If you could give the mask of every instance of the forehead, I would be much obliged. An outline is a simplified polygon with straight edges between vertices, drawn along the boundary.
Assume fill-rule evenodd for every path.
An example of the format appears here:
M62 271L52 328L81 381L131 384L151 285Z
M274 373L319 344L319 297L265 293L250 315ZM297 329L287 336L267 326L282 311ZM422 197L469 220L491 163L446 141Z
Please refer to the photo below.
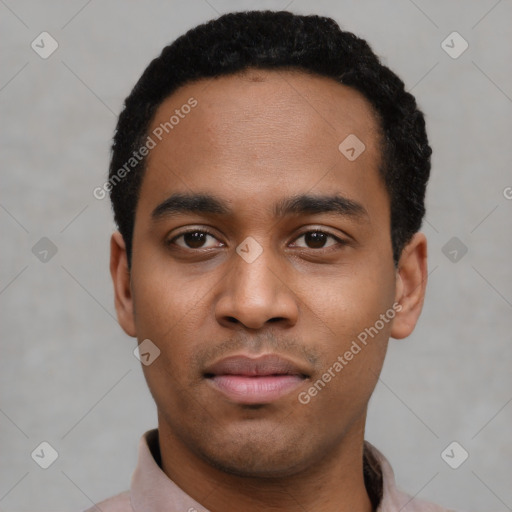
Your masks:
M151 130L169 121L169 113L180 109L193 96L199 104L187 116L191 119L173 128L169 138L180 142L190 134L196 143L210 144L221 150L226 146L231 150L247 151L249 144L271 144L288 136L287 147L293 152L298 144L303 149L316 147L315 154L330 148L344 135L351 133L367 138L377 138L379 132L378 123L368 100L359 92L332 79L295 70L263 70L249 69L236 74L201 80L181 87L160 105L152 122ZM238 137L233 137L234 127L238 130ZM368 140L370 147L373 141Z
M286 189L293 193L314 187L317 182L318 192L323 193L342 186L342 192L357 199L357 188L368 190L381 185L378 170L380 163L379 126L371 106L362 94L331 79L294 70L250 70L232 75L202 80L182 86L161 104L153 118L148 134L157 141L147 158L147 167L140 196L142 201L148 192L153 198L153 202L164 199L172 192L223 191L234 197L268 197ZM348 137L356 137L364 146L364 151L354 162L347 159L340 150L340 145ZM161 139L154 138L154 133L160 133Z

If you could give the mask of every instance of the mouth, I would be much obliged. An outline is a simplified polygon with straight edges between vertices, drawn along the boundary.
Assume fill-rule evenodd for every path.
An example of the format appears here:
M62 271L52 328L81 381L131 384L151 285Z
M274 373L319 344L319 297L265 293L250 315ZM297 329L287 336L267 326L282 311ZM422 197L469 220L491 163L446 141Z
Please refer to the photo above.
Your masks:
M309 376L303 368L289 360L272 354L253 358L246 356L234 356L223 359L207 368L204 373L204 377L209 385L215 390L222 394L231 401L240 404L264 404L273 402L293 391L301 385Z

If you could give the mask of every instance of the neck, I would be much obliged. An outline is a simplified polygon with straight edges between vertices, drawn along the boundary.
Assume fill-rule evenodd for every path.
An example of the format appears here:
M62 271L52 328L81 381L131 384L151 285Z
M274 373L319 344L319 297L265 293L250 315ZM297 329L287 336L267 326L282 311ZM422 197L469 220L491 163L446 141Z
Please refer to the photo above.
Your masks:
M363 468L364 418L362 424L345 435L337 446L315 464L291 475L279 477L252 477L233 475L216 468L189 450L173 433L164 422L159 421L159 438L162 468L166 475L178 485L181 489L211 512L233 512L241 510L248 512L259 512L264 509L280 512L303 510L315 510L315 512L372 512L372 505L365 486Z

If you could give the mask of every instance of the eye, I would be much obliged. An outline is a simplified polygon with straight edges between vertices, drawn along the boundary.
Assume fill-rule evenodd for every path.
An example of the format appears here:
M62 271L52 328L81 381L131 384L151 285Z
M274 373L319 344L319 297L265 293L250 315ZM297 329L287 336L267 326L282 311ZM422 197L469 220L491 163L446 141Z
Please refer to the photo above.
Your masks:
M201 229L192 229L176 236L167 242L170 245L175 244L180 247L186 249L205 249L216 247L215 245L205 245L208 239L216 239L214 235L208 231ZM183 243L177 243L181 238Z
M304 239L304 243L307 245L299 245L299 247L303 247L313 249L321 249L329 247L338 244L342 245L346 245L345 241L327 232L319 230L310 230L300 235L296 240ZM333 242L328 245L325 245L330 238Z
M204 229L191 229L177 235L168 241L166 245L176 245L184 249L208 249L225 246L221 241L219 246L213 241L217 240L214 234ZM336 245L347 245L347 242L336 236L324 231L316 229L305 232L295 239L297 241L303 239L305 245L294 243L293 245L304 248L315 249L324 249ZM328 243L330 238L331 243Z

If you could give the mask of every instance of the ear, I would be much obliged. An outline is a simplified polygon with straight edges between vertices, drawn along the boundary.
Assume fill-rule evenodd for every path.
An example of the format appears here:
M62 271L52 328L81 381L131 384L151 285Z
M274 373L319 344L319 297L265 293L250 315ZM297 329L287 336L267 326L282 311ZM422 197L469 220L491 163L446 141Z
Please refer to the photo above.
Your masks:
M411 240L404 248L398 264L395 300L401 307L397 312L394 319L390 335L396 339L402 339L410 335L414 329L421 312L423 305L428 275L427 270L427 242L424 234L418 232L413 236Z
M125 332L130 336L135 337L136 333L134 317L133 297L132 299L130 272L128 265L126 249L125 243L120 232L117 231L112 234L111 240L110 267L110 272L112 277L115 295L115 305L118 321Z

